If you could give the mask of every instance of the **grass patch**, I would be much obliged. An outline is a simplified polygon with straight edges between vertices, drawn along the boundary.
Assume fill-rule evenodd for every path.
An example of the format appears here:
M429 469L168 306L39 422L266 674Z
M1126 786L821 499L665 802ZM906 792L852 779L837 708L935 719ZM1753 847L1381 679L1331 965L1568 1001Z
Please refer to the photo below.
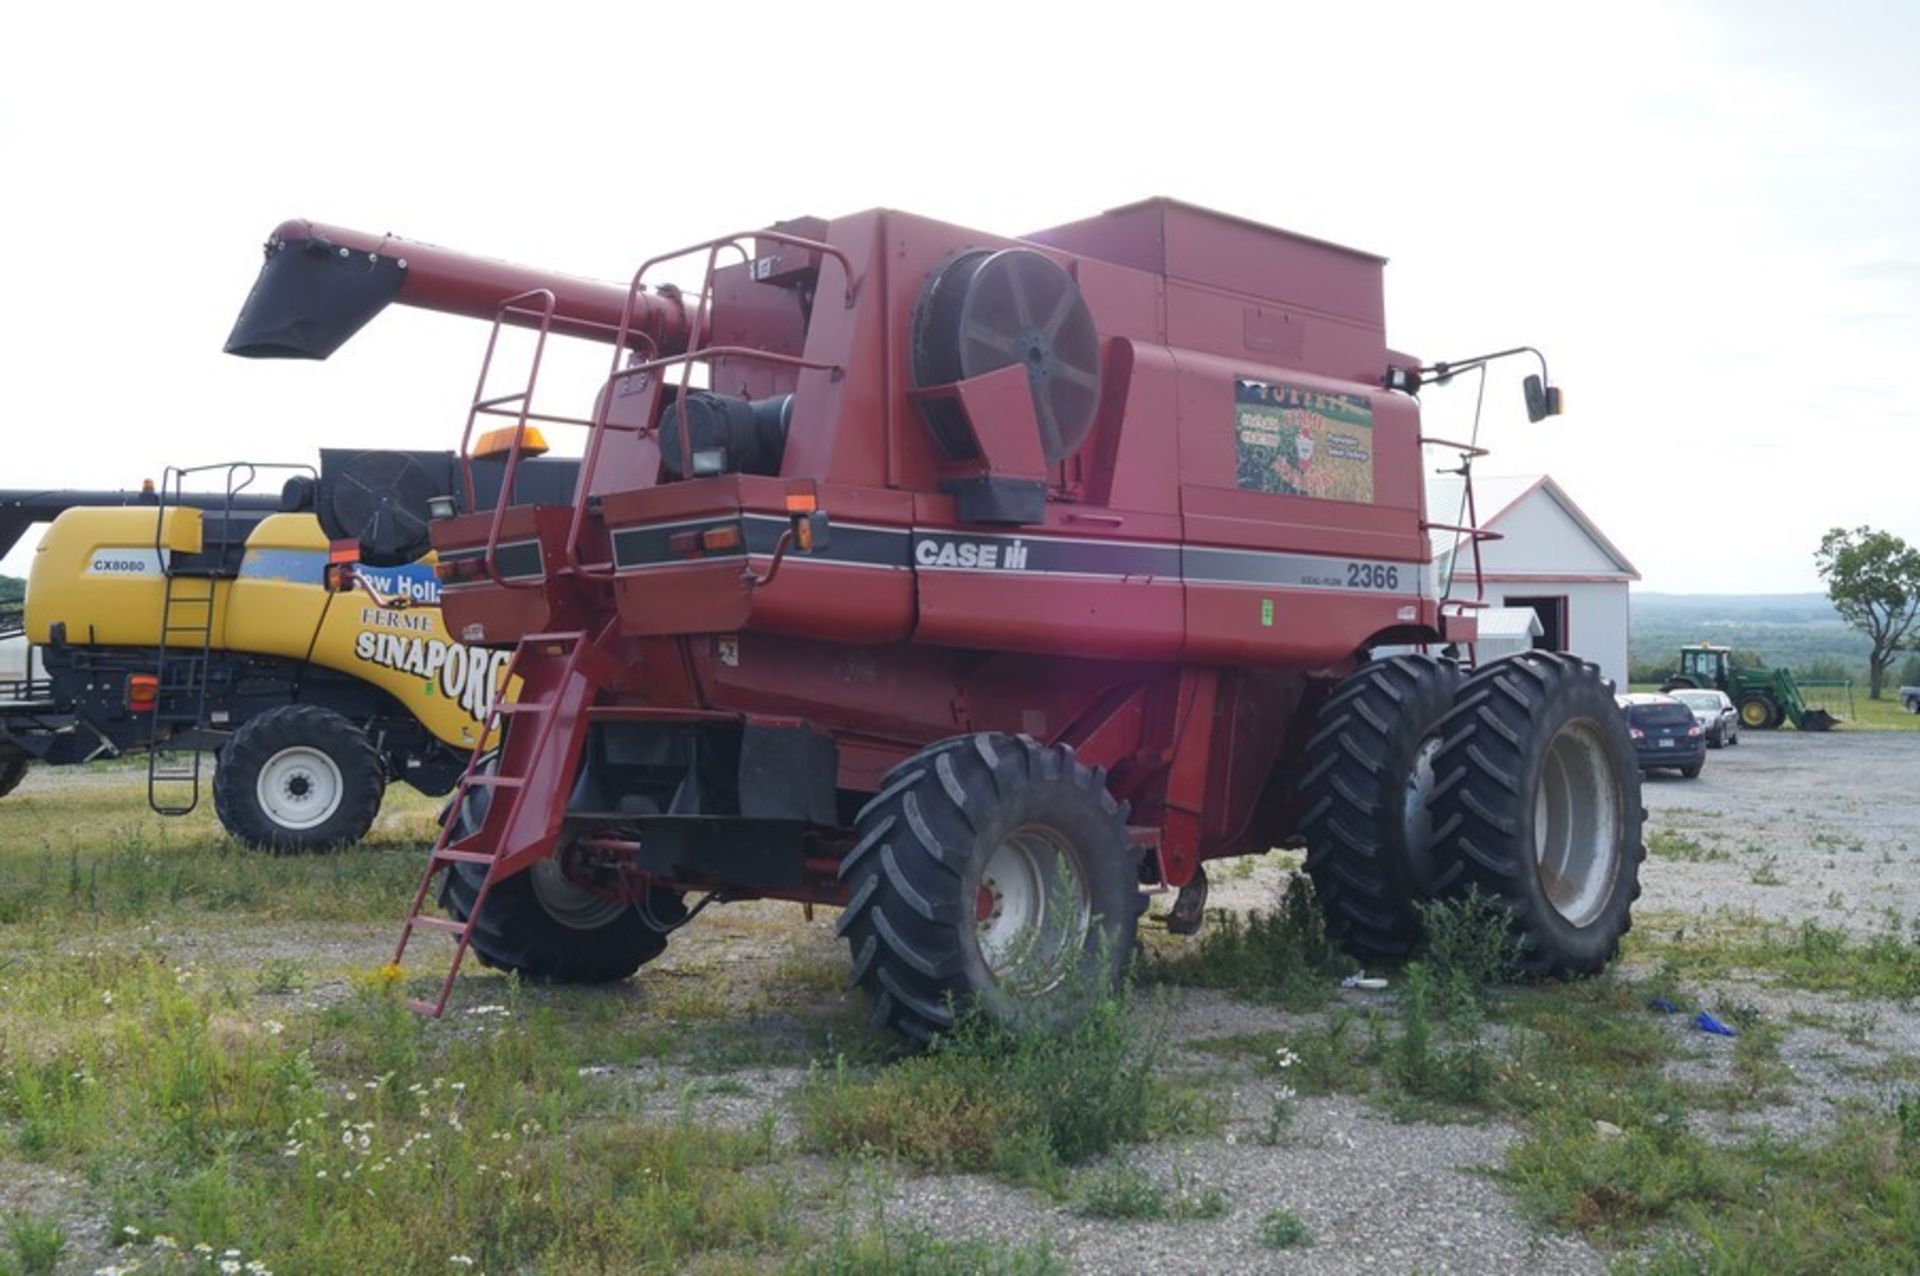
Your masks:
M1765 1136L1732 1146L1711 1145L1676 1126L1635 1125L1612 1139L1598 1136L1591 1125L1561 1121L1537 1132L1510 1155L1505 1175L1528 1209L1544 1220L1604 1240L1639 1240L1660 1229L1669 1233L1636 1267L1653 1272L1752 1272L1912 1271L1920 1267L1920 1169L1900 1112L1904 1105L1846 1116L1831 1136L1789 1143Z
M816 1070L801 1094L801 1116L809 1145L834 1153L881 1153L924 1169L990 1171L1010 1180L1060 1189L1062 1167L1082 1164L1118 1146L1169 1133L1198 1131L1218 1124L1219 1116L1205 1096L1167 1078L1168 1028L1164 1006L1141 1005L1135 993L1125 987L1098 1001L1071 1031L1008 1033L977 1017L966 1019L928 1054L877 1069L856 1067L843 1060Z
M1259 1222L1259 1237L1263 1246L1275 1250L1285 1250L1307 1248L1313 1246L1313 1238L1306 1224L1293 1211L1283 1208L1276 1208L1263 1215Z
M1357 968L1351 959L1338 952L1328 935L1308 877L1295 870L1281 884L1275 906L1271 911L1254 910L1244 920L1236 914L1221 912L1210 916L1207 927L1192 947L1149 962L1148 977L1158 982L1223 990L1248 999L1275 1002L1293 1009L1312 1009L1327 1003L1338 977Z
M19 1264L18 1270L26 1276L42 1276L55 1270L67 1243L66 1231L55 1220L19 1213L8 1220L6 1230Z
M1881 929L1861 939L1842 928L1809 917L1796 925L1745 919L1683 920L1667 928L1659 919L1645 919L1641 943L1681 974L1703 983L1742 973L1766 973L1793 987L1899 1000L1920 996L1920 947L1898 917L1889 917Z
M1647 851L1652 856L1690 862L1724 861L1732 857L1723 849L1708 847L1692 837L1662 829L1656 829L1646 834L1645 843Z
M828 1245L805 1257L788 1261L783 1270L791 1276L1064 1276L1069 1268L1044 1239L1019 1247L985 1240L943 1241L921 1228L888 1228L883 1223L858 1233L840 1230Z
M1082 1217L1111 1221L1191 1221L1217 1218L1225 1214L1229 1206L1221 1190L1199 1184L1176 1169L1171 1189L1165 1188L1144 1170L1123 1165L1113 1165L1081 1174L1074 1179L1075 1213Z

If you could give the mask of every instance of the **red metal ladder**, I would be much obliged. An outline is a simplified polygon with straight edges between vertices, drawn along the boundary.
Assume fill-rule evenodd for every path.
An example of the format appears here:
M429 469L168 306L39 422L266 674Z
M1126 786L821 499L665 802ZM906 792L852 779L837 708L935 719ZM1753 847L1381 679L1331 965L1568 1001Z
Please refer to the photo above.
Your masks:
M456 941L453 956L435 999L408 998L409 1009L438 1019L443 1013L492 886L550 854L584 737L587 709L602 685L591 668L600 642L583 632L528 634L520 640L506 669L480 737L457 786L448 818L436 838L390 964L399 969L416 928L444 932ZM436 877L460 863L486 864L488 872L463 922L423 912ZM455 833L468 795L481 788L494 794L477 829L462 837ZM505 719L525 717L532 731L508 732L497 748L498 768L483 772L479 765ZM523 680L517 700L507 701L507 689L517 673ZM529 809L529 802L546 802L546 811ZM533 785L535 778L551 780L547 785Z

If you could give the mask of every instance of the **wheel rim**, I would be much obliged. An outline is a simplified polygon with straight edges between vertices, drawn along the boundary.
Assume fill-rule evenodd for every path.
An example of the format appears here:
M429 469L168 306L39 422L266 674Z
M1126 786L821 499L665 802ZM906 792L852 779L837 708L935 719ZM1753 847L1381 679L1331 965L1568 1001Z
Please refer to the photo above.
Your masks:
M1423 889L1431 888L1433 879L1431 850L1432 830L1430 803L1434 785L1434 759L1443 743L1437 734L1423 740L1409 769L1404 789L1402 818L1407 858L1415 883Z
M1577 927L1589 925L1603 911L1611 894L1617 857L1621 811L1619 786L1606 736L1595 723L1582 719L1567 723L1555 736L1546 753L1535 796L1534 827L1536 870L1547 900L1568 923Z
M542 909L560 925L577 930L597 930L617 920L630 906L625 903L603 897L575 883L567 875L560 856L539 860L528 871L532 893Z
M994 849L983 866L975 896L976 941L982 958L995 981L1031 993L1045 992L1061 984L1071 966L1070 958L1083 947L1091 922L1091 907L1086 883L1067 840L1045 825L1025 825L1011 831Z
M1745 725L1757 727L1764 725L1770 714L1767 706L1764 702L1757 700L1751 700L1742 704L1739 711L1741 719Z
M260 807L276 825L289 830L305 830L324 824L340 807L344 793L344 783L338 765L323 751L307 746L294 746L282 750L270 757L260 771L256 784L256 794Z

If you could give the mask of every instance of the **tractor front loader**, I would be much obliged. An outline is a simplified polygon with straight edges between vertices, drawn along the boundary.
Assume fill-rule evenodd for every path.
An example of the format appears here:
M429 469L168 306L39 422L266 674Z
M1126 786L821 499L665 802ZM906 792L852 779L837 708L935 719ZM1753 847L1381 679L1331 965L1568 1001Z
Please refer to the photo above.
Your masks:
M510 441L502 499L440 508L432 525L445 617L463 641L509 650L519 698L494 704L500 747L475 751L405 922L395 962L421 928L453 937L453 963L417 1009L440 1014L469 946L492 965L548 978L623 978L707 903L759 897L832 905L875 1019L917 1043L945 1031L966 1005L1010 1023L1063 1023L1128 961L1147 892L1181 890L1184 915L1198 917L1208 860L1300 844L1334 935L1359 954L1401 956L1418 943L1420 901L1481 891L1505 906L1531 972L1578 975L1604 967L1627 925L1643 855L1638 771L1610 689L1590 662L1542 651L1464 670L1438 655L1373 655L1380 647L1472 649L1478 597L1442 596L1431 580L1422 449L1481 450L1422 436L1418 390L1499 356L1426 367L1386 346L1380 258L1172 201L1152 200L1016 240L888 210L784 222L649 259L623 288L554 277L384 237L290 221L278 229L227 348L245 356L326 358L392 301L494 321L465 436L498 421ZM535 396L541 354L556 335L606 343L608 375L573 405ZM516 500L512 473L569 424L581 431L577 480L564 497ZM515 340L530 348L532 376L500 385L495 353ZM1543 364L1526 397L1534 420L1559 410Z
M1730 647L1702 643L1681 647L1678 672L1663 681L1663 692L1681 688L1712 688L1724 691L1735 704L1742 727L1758 730L1773 730L1789 720L1798 731L1825 732L1839 723L1827 709L1808 706L1790 669L1744 669L1732 663Z

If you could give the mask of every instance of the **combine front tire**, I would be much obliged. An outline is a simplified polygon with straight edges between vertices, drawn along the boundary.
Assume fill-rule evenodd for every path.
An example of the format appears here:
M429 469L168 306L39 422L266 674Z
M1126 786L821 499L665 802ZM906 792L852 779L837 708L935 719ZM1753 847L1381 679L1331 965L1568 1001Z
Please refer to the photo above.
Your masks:
M602 898L566 878L559 857L546 859L492 886L470 940L472 951L489 967L543 981L561 983L603 983L625 979L666 950L668 931L687 916L680 894L656 888L649 892L647 916L631 903ZM486 875L486 865L461 863L450 866L440 894L441 905L457 920L466 921Z
M1426 655L1403 655L1370 663L1346 679L1319 712L1318 729L1307 745L1308 768L1301 782L1306 865L1332 937L1357 958L1400 959L1411 953L1421 934L1417 904L1433 897L1435 868L1430 853L1429 799L1440 723L1451 706L1459 676L1455 665Z
M23 754L14 754L0 759L0 797L4 797L12 792L23 780L28 768L28 757Z
M852 982L865 989L876 1024L890 1027L918 1046L953 1026L955 1010L975 1006L1006 1026L1064 1026L1124 974L1145 897L1139 892L1139 852L1129 837L1123 809L1105 788L1104 775L1081 764L1070 747L999 733L982 733L934 745L894 769L857 819L858 842L840 867L850 898L838 926L853 954Z
M472 951L491 968L553 983L606 983L627 978L666 949L668 933L688 916L680 893L657 888L649 890L645 908L604 898L567 879L559 857L552 857L492 886L470 940ZM457 921L467 921L488 871L484 864L456 863L449 866L438 897L443 908ZM477 831L493 794L491 788L471 787L458 810L447 812L456 822L451 841L464 838ZM497 764L497 755L483 759L478 770L489 774Z
M1445 849L1439 885L1443 894L1459 897L1476 889L1506 906L1521 944L1520 961L1525 972L1541 976L1597 973L1609 962L1630 922L1630 907L1639 892L1638 870L1644 856L1640 778L1622 715L1596 667L1571 656L1535 651L1496 661L1462 682L1454 708L1442 726L1443 742L1435 760L1434 825L1436 843Z
M360 841L371 827L384 795L385 775L382 760L365 733L341 715L315 705L297 704L273 708L250 719L237 730L221 750L212 788L218 819L231 835L255 848L280 852L303 852L330 849Z

